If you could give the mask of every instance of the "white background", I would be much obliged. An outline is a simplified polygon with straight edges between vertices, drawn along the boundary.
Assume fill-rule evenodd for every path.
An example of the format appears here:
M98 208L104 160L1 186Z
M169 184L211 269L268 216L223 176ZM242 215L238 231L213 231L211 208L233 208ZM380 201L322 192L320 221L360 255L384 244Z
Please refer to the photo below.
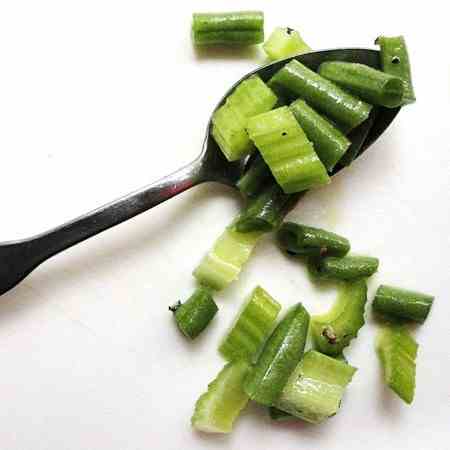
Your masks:
M272 424L260 408L251 405L238 421L232 436L201 436L190 430L189 419L196 399L223 364L216 352L217 344L246 294L259 282L285 306L302 300L313 313L327 309L335 295L334 290L314 288L301 266L283 257L270 238L260 245L238 281L217 298L221 310L208 331L191 345L179 335L166 306L188 296L194 287L191 271L240 207L239 196L229 188L211 184L198 187L132 221L80 245L44 264L14 290L1 298L0 307L0 446L1 450L56 450L227 449L404 450L448 450L450 409L449 300L450 87L449 28L444 2L362 1L331 2L255 1L171 1L107 0L49 1L1 0L0 5L0 182L1 204L0 236L3 241L26 237L60 223L149 182L192 160L199 153L208 116L228 86L265 60L259 52L195 54L190 42L190 14L196 11L262 8L266 15L266 33L277 25L298 27L313 49L350 46L371 47L377 34L405 34L411 54L417 103L403 110L386 134L353 166L336 177L331 185L309 194L290 216L294 219L341 233L351 240L354 251L380 257L380 272L370 282L370 296L381 281L431 293L437 297L428 321L415 332L419 345L416 400L409 408L382 385L378 363L373 348L376 329L372 316L346 354L358 370L340 413L323 426Z

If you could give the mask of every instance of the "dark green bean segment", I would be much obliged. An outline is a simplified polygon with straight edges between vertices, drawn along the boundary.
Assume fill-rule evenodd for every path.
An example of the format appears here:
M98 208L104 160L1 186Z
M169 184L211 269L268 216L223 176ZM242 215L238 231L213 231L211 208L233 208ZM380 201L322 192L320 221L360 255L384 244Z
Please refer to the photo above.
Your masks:
M318 156L329 172L333 169L336 164L342 157L349 147L351 143L343 133L335 127L326 119L309 106L304 100L298 99L289 106L291 110L310 141L314 143L314 148Z
M251 197L259 193L266 187L271 185L275 180L270 170L259 153L252 162L249 168L237 183L237 187L244 196Z
M263 191L256 197L250 201L246 209L241 214L235 225L236 230L240 232L247 232L259 230L262 231L271 231L279 226L288 212L295 204L299 198L299 194L285 194L278 184L274 183Z
M273 406L279 396L291 373L302 357L308 332L309 322L309 314L300 302L290 309L284 318L278 325L272 334L266 342L264 348L259 356L256 364L249 373L244 383L244 389L251 399L266 406Z
M290 414L275 407L269 407L268 410L270 418L275 421L283 421L294 420L298 420L296 417Z
M372 104L393 108L401 105L403 96L403 82L401 78L389 74L375 69L364 64L343 62L339 61L330 61L321 64L318 71L320 75L366 101Z
M341 258L330 256L331 257L319 258L312 258L309 262L309 267L312 274L322 279L347 280L348 281L371 276L378 270L379 260L373 257L359 256L345 256Z
M373 304L373 309L377 312L388 318L410 320L423 323L429 314L434 298L432 296L387 285L380 285L376 292Z
M251 45L260 43L264 41L264 16L262 12L256 11L244 11L240 12L214 13L193 13L192 33L194 45Z
M338 86L316 73L296 60L292 60L275 74L268 83L270 87L274 88L275 92L281 92L292 98L300 97L306 101L312 107L325 114L337 123L347 126L350 130L366 120L371 110L371 106L363 101L346 92Z
M375 106L371 111L368 119L356 128L351 131L348 137L351 142L350 146L338 163L338 167L345 167L350 165L356 158L359 154L363 146L368 135L371 130L377 116L379 108Z
M313 256L324 256L328 255L337 256L343 256L347 254L350 249L350 243L346 238L330 232L317 228L291 222L286 222L281 227L277 234L278 241L281 247L291 253L300 255Z
M381 36L376 39L375 43L380 46L381 58L381 65L384 72L402 78L404 89L402 104L408 104L416 101L412 81L409 57L405 41L403 37L404 36L390 37Z
M179 302L168 309L174 313L176 322L178 327L186 337L193 339L197 337L208 325L218 311L218 308L209 290L203 287L199 287L189 299L184 303Z

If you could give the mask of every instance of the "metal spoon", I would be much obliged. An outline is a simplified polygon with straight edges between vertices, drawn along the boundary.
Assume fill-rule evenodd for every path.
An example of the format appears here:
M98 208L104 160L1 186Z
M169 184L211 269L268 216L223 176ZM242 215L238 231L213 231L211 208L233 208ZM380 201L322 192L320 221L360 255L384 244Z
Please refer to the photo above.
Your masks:
M212 181L234 186L245 169L245 162L229 163L218 148L211 136L211 119L208 126L201 154L190 164L167 176L145 187L51 230L24 240L13 241L0 244L0 296L15 286L40 264L52 256L84 240L135 216L163 202L188 189L201 183ZM294 57L315 71L322 62L329 60L336 60L362 63L377 68L379 67L379 51L367 49L335 49L308 53ZM375 117L373 116L350 135L357 157L372 144L384 131L392 121L400 109L379 108ZM256 73L266 82L271 76L292 58L288 58L258 69L246 75L227 92L217 106L220 106L236 85L244 79ZM337 167L333 174L343 168Z

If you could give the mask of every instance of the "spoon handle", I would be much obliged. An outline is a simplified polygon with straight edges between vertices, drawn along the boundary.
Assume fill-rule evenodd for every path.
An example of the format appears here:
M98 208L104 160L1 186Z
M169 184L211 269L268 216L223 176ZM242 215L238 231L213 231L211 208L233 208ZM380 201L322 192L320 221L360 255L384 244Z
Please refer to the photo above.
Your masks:
M42 262L54 255L86 239L123 222L151 208L204 181L202 159L201 157L175 172L151 184L53 229L25 240L0 243L0 295L13 287Z

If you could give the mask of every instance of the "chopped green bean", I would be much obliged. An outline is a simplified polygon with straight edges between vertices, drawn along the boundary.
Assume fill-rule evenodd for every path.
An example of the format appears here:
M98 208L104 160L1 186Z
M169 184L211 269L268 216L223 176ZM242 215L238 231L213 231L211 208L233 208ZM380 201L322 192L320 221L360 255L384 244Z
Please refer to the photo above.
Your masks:
M323 165L314 150L313 146L308 139L289 108L285 106L253 117L248 120L247 127L248 134L257 147L276 180L285 193L293 193L305 190L323 184L329 183L330 179Z
M197 337L208 325L217 313L218 308L209 290L200 286L185 303L179 303L169 308L173 313L178 327L186 337L193 339Z
M405 41L403 36L391 37L380 36L376 39L375 43L380 46L381 58L381 63L383 71L389 74L400 77L403 81L404 89L403 99L402 103L407 104L412 103L416 100L412 83L411 71L408 52Z
M298 61L294 59L278 71L271 79L268 84L271 88L277 89L289 97L294 98L299 97L303 99L312 107L328 116L337 123L345 126L349 129L356 127L367 119L372 107L368 104L346 92L338 86L322 77L302 64Z
M285 194L278 185L275 183L263 191L256 197L250 201L248 205L241 214L235 225L237 231L246 233L247 232L260 230L268 232L278 228L285 216L295 204L299 198L299 194Z
M385 285L380 285L376 292L373 307L375 311L389 318L411 320L421 323L423 323L429 314L434 298L429 295Z
M300 35L299 32L288 27L277 27L272 33L264 44L263 48L270 60L277 60L304 53L311 51L311 49L304 41Z
M275 180L269 168L259 153L251 163L249 168L237 183L237 187L242 194L247 197L251 197L261 192L266 187L271 185Z
M244 383L244 389L251 399L266 406L273 406L278 398L292 371L302 356L307 337L309 322L309 315L305 308L299 303L291 308L266 342L262 351L259 356L255 366L250 371Z
M275 421L282 421L297 420L297 418L289 413L286 412L279 409L275 407L268 407L268 410L270 418Z
M404 88L402 79L363 64L338 61L329 61L321 64L318 73L323 77L331 81L355 95L372 104L392 108L400 106L402 102Z
M311 258L308 266L312 275L322 279L344 280L345 281L369 277L375 273L378 269L379 264L379 260L373 257L359 256L350 256L338 257L328 256L330 257L318 258Z
M350 249L350 242L345 238L336 234L317 228L291 222L285 222L278 231L277 236L280 246L291 253L308 256L343 256L347 254Z
M314 144L314 148L319 158L329 172L333 169L336 164L343 156L349 147L351 143L343 133L339 129L335 127L326 119L309 106L304 100L298 99L290 105L290 109L304 131L309 140Z
M239 12L213 13L193 13L192 36L194 44L202 46L211 45L252 45L260 43L264 41L264 16L262 12L256 11L243 11Z
M331 356L336 356L342 354L343 349L349 345L351 340L357 337L359 330L365 323L364 316L365 307L367 300L367 286L365 280L358 280L353 282L347 283L342 287L336 300L331 309L324 314L313 316L311 322L311 329L313 340L317 349L321 352Z

